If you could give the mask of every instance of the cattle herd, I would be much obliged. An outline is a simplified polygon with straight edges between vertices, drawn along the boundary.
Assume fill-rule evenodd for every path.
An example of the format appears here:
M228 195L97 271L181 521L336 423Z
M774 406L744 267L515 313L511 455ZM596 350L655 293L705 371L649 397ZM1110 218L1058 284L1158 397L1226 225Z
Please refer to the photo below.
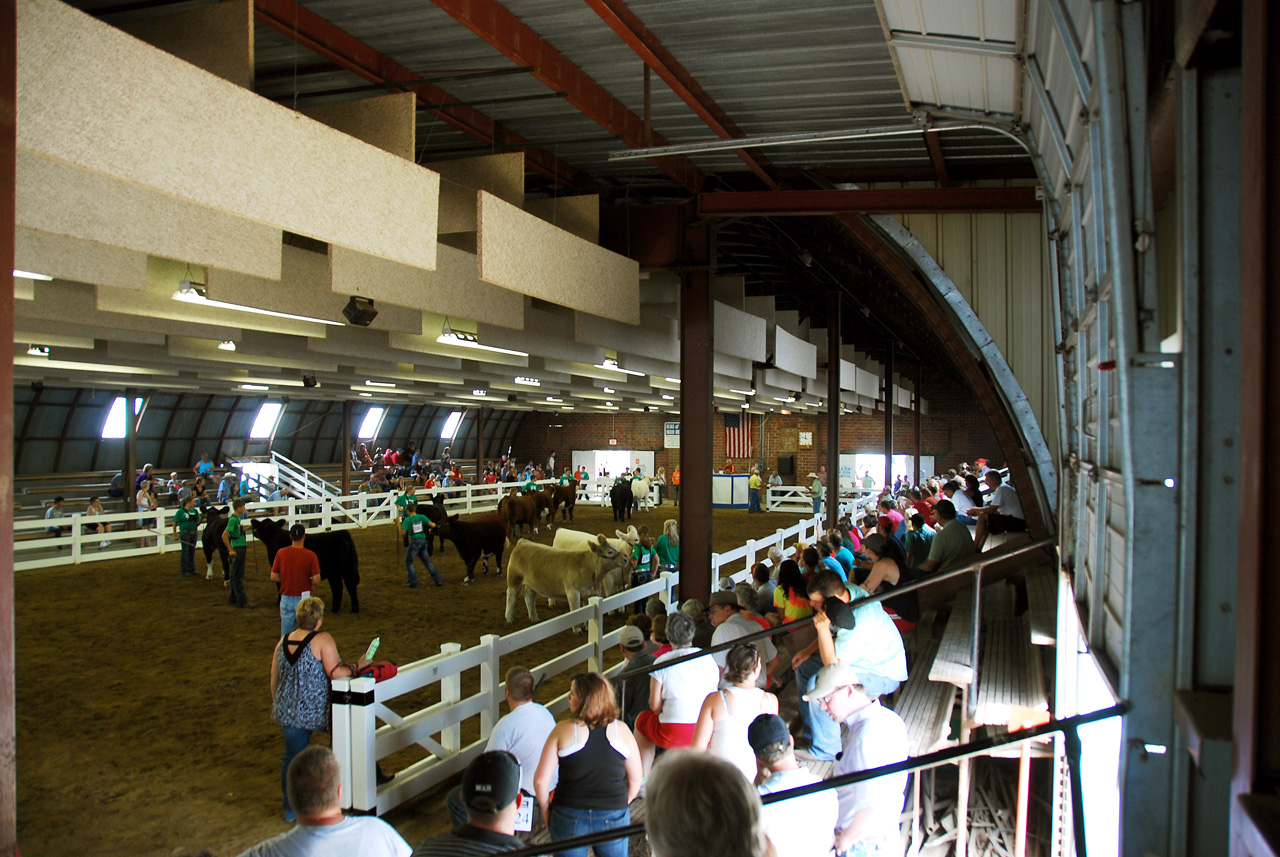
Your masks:
M578 608L584 596L600 593L610 595L625 588L629 577L631 551L638 540L636 527L616 531L614 539L561 527L556 531L552 547L519 538L522 532L553 526L559 514L561 522L573 522L578 491L576 482L521 493L514 489L500 498L496 511L470 515L448 514L439 496L420 499L417 509L437 525L432 534L439 537L438 551L444 551L446 541L452 542L467 570L463 585L474 582L477 563L487 577L492 559L494 574L501 574L504 554L511 546L507 571L506 622L513 623L515 602L523 593L530 621L538 621L536 599L539 594L551 601L563 594L572 609ZM358 613L359 557L349 531L309 532L305 546L317 553L322 579L328 581L332 595L331 612L341 612L344 591L349 595L351 612ZM227 522L228 508L208 508L201 542L210 579L214 574L213 556L219 556L225 580L231 563L222 538ZM269 564L279 550L291 544L287 521L256 517L249 521L254 537L266 546ZM615 520L629 519L635 500L641 498L646 509L649 492L638 490L633 499L631 483L619 483L611 493Z

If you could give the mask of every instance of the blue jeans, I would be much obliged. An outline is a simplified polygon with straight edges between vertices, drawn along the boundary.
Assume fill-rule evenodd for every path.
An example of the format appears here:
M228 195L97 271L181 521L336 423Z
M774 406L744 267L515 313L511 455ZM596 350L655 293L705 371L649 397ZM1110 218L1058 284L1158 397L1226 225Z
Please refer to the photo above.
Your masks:
M814 653L795 670L797 691L800 697L799 704L800 719L810 738L810 751L813 755L826 760L833 760L842 749L840 727L819 705L816 701L805 702L802 697L814 688L816 675L823 665L820 654Z
M281 771L281 783L283 799L283 805L286 815L292 811L289 802L287 792L287 774L289 766L294 757L295 757L310 744L311 730L292 727L282 726L284 742L284 753Z
M180 547L180 569L182 576L190 576L195 574L194 557L196 535L195 531L179 531Z
M880 839L854 843L841 857L896 857L902 853L901 844L887 839Z
M414 563L414 558L420 556L425 564L428 571L436 584L442 583L441 577L430 558L426 539L410 539L409 545L406 551L405 562L408 575L408 585L415 587L419 584Z
M760 491L759 489L749 489L749 503L748 512L750 513L761 512Z
M247 546L236 546L236 556L230 558L229 585L229 603L234 606L242 606L247 604L247 597L244 587L244 577Z
M279 607L281 624L281 636L284 637L296 629L296 608L301 599L301 596L285 596L281 595Z
M978 519L962 514L958 514L955 519L963 524L967 525L976 524Z
M823 500L819 497L815 497L813 500L813 513L815 516L821 513L821 508Z
M553 841L566 839L600 831L625 827L630 824L630 809L602 810L580 809L558 806L553 803L548 826ZM623 837L591 847L597 857L629 857L629 837ZM556 857L587 857L588 847L556 851Z

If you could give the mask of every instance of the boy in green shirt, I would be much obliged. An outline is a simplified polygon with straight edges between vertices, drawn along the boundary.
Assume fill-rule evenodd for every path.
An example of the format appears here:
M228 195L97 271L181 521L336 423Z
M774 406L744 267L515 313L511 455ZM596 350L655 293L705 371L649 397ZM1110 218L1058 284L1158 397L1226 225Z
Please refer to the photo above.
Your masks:
M409 479L401 477L399 481L400 495L395 499L397 523L402 526L404 519L408 516L407 508L410 503L416 503L416 492L412 487ZM403 537L403 545L408 548L408 535L407 530Z
M244 588L244 576L246 552L246 538L242 522L244 516L246 501L242 496L234 500L232 504L233 513L228 520L222 536L223 542L231 558L230 574L228 584L230 588L228 603L237 608L250 608Z
M184 499L180 508L175 512L173 520L173 532L180 542L181 549L180 562L180 571L183 578L192 577L196 575L194 564L194 554L197 530L202 514L200 510L195 507L195 498L192 493Z
M420 555L437 588L443 586L441 577L431 560L428 550L429 533L436 525L425 516L418 513L416 502L410 501L405 508L408 514L401 523L401 527L408 539L405 561L408 577L405 587L417 588L419 584L414 562L415 557Z

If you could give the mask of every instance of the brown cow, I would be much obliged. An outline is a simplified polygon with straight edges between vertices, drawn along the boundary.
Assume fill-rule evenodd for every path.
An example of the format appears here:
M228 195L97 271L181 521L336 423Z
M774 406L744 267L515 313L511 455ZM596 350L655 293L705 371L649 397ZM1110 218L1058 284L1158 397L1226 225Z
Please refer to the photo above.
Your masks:
M554 522L557 511L561 513L561 520L574 521L575 508L578 491L578 484L575 480L562 485L550 485L546 487L545 492L551 503L551 511L550 518Z
M536 534L543 518L549 516L552 501L542 492L534 491L520 496L513 491L499 500L497 512L504 520L512 538L518 537L521 526L529 526Z

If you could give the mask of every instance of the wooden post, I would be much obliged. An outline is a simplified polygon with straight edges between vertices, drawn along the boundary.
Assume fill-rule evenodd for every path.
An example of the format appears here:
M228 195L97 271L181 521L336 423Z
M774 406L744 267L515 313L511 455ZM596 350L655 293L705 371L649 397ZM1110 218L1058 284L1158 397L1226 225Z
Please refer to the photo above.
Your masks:
M704 222L694 222L685 227L680 293L681 417L681 497L679 531L681 539L681 598L698 598L705 605L715 587L711 574L711 497L713 408L712 360L714 342L711 273L714 262L714 225Z
M826 461L828 477L826 496L826 528L834 528L839 517L840 495L839 464L841 412L840 393L841 327L841 304L839 291L833 291L828 294L827 325L827 390L826 394L827 416L827 450Z

